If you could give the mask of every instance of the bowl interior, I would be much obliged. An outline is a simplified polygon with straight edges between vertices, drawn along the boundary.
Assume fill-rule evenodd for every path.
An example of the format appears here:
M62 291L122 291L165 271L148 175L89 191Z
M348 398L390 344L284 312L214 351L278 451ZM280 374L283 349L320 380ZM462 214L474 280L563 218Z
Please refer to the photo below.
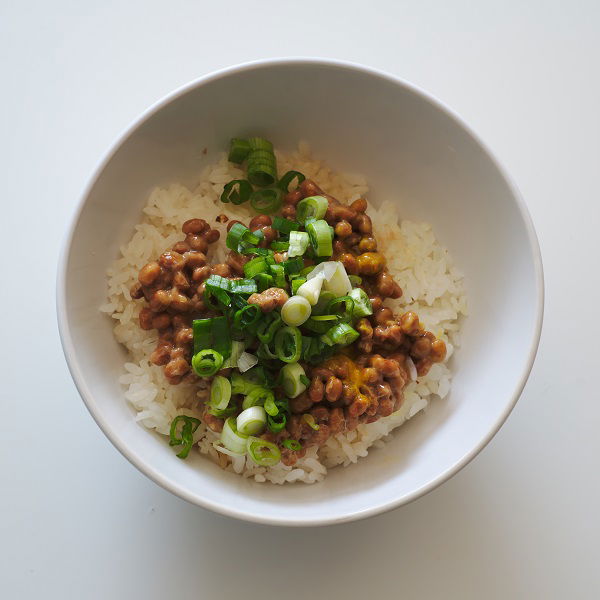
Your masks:
M79 389L93 415L112 441L133 463L165 487L194 502L234 516L268 522L299 524L337 522L366 515L411 499L436 484L483 446L508 414L528 374L538 338L541 307L541 273L534 235L511 187L491 157L453 116L418 92L394 80L366 70L335 64L301 61L258 64L216 75L179 93L155 109L124 138L100 170L90 188L65 251L59 285L59 317L66 354ZM315 153L340 170L362 173L369 179L372 201L396 200L402 217L428 221L465 275L471 315L463 323L462 345L452 359L454 379L450 397L432 402L428 410L397 430L393 441L348 469L334 469L321 484L278 486L257 484L222 471L201 456L185 461L177 460L165 441L137 424L117 382L126 354L113 338L111 320L97 311L105 296L105 270L140 218L140 210L153 186L176 181L192 184L203 166L215 160L232 136L263 135L284 149L292 149L300 139L309 141Z

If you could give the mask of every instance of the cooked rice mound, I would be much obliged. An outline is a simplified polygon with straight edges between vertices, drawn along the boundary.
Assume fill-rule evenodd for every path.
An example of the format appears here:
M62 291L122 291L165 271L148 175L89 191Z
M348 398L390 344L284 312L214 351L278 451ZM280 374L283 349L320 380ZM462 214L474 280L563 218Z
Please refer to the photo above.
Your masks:
M409 383L404 391L404 402L398 411L373 423L359 425L356 430L333 436L321 448L313 447L293 466L278 464L272 467L259 467L247 456L230 458L216 450L213 444L220 437L202 423L194 435L195 447L223 468L259 482L284 483L298 481L309 483L321 481L329 468L339 465L347 466L366 456L371 446L382 446L395 428L425 408L432 397L444 398L450 390L451 376L447 363L459 341L460 316L467 313L462 274L454 267L450 254L437 241L429 224L399 220L399 202L383 201L378 210L371 204L367 211L372 220L379 250L386 257L389 270L404 292L400 299L384 301L396 312L415 311L426 328L447 344L446 362L433 364L427 375ZM119 381L124 387L126 399L136 411L135 420L167 437L171 421L178 415L200 416L209 388L203 383L170 385L165 378L162 367L151 364L149 358L157 343L157 330L145 331L138 326L138 314L144 303L132 299L129 290L142 267L181 239L181 225L188 219L200 216L221 232L221 241L211 246L207 257L212 263L225 261L226 224L215 222L220 213L247 223L253 215L247 207L221 203L219 198L224 184L246 174L223 156L219 161L203 171L194 190L175 184L153 190L143 212L143 217L129 242L120 248L120 256L108 270L108 302L100 308L115 320L114 332L116 339L126 347L130 355ZM290 154L277 153L278 171L298 170L313 180L326 192L345 203L367 194L368 188L363 177L333 173L324 162L312 157L307 144L301 143L297 152Z

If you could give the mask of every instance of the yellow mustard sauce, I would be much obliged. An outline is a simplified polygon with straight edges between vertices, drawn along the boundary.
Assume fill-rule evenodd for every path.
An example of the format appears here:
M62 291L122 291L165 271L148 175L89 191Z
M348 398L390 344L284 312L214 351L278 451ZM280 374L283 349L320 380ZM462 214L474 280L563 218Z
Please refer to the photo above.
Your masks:
M351 386L360 398L370 404L370 398L361 392L361 389L365 383L365 381L362 376L363 369L357 365L351 358L345 355L340 354L324 361L322 367L332 370L339 368L346 369L348 375L343 381Z

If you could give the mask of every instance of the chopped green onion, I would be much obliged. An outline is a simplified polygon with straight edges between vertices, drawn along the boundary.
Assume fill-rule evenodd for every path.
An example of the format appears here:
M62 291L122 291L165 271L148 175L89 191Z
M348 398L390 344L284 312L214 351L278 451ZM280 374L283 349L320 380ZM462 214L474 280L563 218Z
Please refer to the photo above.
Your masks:
M229 357L224 362L222 368L230 368L237 367L239 358L244 351L245 347L245 342L233 340L231 343L231 353Z
M317 316L309 318L303 325L304 328L316 333L320 334L324 334L328 332L331 328L338 320L337 316L333 315L323 315L329 319L325 320L321 320L321 316Z
M261 406L252 406L242 411L237 417L236 421L237 431L244 435L254 435L263 432L266 425L267 419L265 409Z
M317 302L313 308L312 315L320 315L324 314L330 301L336 297L332 292L328 291L321 291Z
M240 356L238 360L237 366L240 372L241 373L245 372L251 368L258 364L258 359L255 355L245 352L243 352Z
M331 256L333 252L332 241L332 236L326 221L322 220L317 220L309 223L306 227L306 229L310 237L311 244L317 257L327 257Z
M248 436L239 432L237 429L236 418L230 417L225 420L221 434L220 439L223 446L232 452L241 455L243 455L246 451Z
M260 323L257 329L257 336L260 342L264 344L268 344L273 338L277 330L281 327L282 321L281 317L279 313L270 313L275 316L273 316L270 321L266 319Z
M318 220L323 219L326 213L328 206L328 200L323 196L312 196L303 199L298 204L296 208L296 217L300 223L306 224L309 219Z
M229 380L222 376L216 376L211 383L210 398L210 406L217 410L223 410L227 407L231 398L231 384Z
M179 415L172 420L170 428L170 439L169 444L170 446L183 445L183 448L176 456L182 459L186 459L193 445L193 434L201 423L198 419L184 415ZM180 422L184 422L179 437L177 435L177 427Z
M251 260L244 264L244 275L249 278L255 277L257 275L261 273L266 273L268 266L264 257L259 256Z
M267 415L267 423L268 429L274 433L278 433L284 429L287 422L286 414L282 412L278 412L276 416Z
M276 215L273 219L272 225L273 229L285 234L289 234L293 231L296 231L300 229L300 224L296 222Z
M281 316L283 320L287 325L298 326L305 322L310 317L311 311L311 306L308 300L302 296L297 295L289 298L284 304L281 309Z
M293 451L297 451L302 449L302 446L297 440L290 438L283 440L282 445L286 448Z
M239 205L248 201L253 191L250 183L247 180L237 179L231 181L224 186L223 191L220 198L223 203L228 203L230 202L235 205Z
M294 295L298 293L298 289L306 282L305 278L300 277L292 280L291 283L292 294L294 294Z
M333 355L336 351L336 347L325 344L321 339L313 337L303 337L302 359L310 364L315 365L322 363L326 359Z
M272 152L273 150L273 146L271 142L263 138L256 137L252 137L247 140L249 146L251 150L264 150Z
M305 298L314 307L318 302L324 280L324 277L315 277L307 281L298 288L296 294Z
M356 286L360 286L362 283L362 279L360 276L356 275L348 275L348 277L352 285L356 287Z
M210 407L210 405L207 405L207 412L212 415L222 419L225 419L238 413L238 406L234 404L229 406L225 409L221 410Z
M226 317L222 316L213 318L212 323L212 327L213 343L212 348L220 354L223 359L227 359L231 354L232 343L230 327Z
M253 390L257 388L263 387L259 384L250 380L249 376L243 376L235 372L232 372L231 377L232 394L240 394L247 395Z
M276 354L272 350L269 344L261 343L257 351L257 355L261 360L266 361L274 360L278 358Z
M318 431L321 427L315 422L313 414L308 413L302 414L302 418L313 430Z
M308 280L308 275L315 269L315 265L310 265L306 267L300 272L300 276L307 277Z
M306 374L302 366L298 362L287 364L280 370L281 378L281 384L287 396L291 398L295 398L305 391L308 384L303 380L307 380Z
M349 295L354 301L353 318L357 319L366 316L372 315L373 313L371 302L366 292L361 288L353 288Z
M260 466L271 466L276 464L280 461L281 453L276 444L267 441L256 437L250 436L247 441L246 449L249 455L254 462Z
M297 231L291 231L290 234L289 248L288 253L288 257L301 256L305 253L308 247L310 240L309 234L305 232Z
M270 271L274 278L274 282L275 286L281 288L285 288L286 284L285 271L283 266L279 264L271 264L270 267Z
M346 323L339 323L326 332L321 338L322 341L330 346L336 344L343 346L346 346L354 342L360 335L356 330Z
M194 355L191 362L194 372L201 377L208 377L214 375L221 367L224 360L222 355L214 349L205 349Z
M279 329L275 337L275 353L280 360L287 363L297 362L301 355L302 347L302 336L300 330L296 327L289 326Z
M211 347L212 343L212 319L195 319L192 324L194 348L194 355L200 351Z
M254 254L260 256L266 256L271 255L273 251L269 249L251 246L246 248L239 248L238 251L241 254L246 255L250 255Z
M294 275L298 274L303 269L304 265L304 259L300 256L298 256L281 263L287 275Z
M237 164L241 164L247 157L251 149L249 142L245 140L237 138L232 138L230 144L230 148L228 158L229 161Z
M273 285L273 276L267 273L257 273L254 277L257 283L259 293L260 292L264 291Z
M235 223L231 228L228 233L226 239L226 246L232 250L237 251L241 244L246 233L249 232L249 229L241 223Z
M284 252L288 251L290 245L289 242L281 241L276 241L271 243L270 247L272 251L279 252Z
M253 406L264 406L267 400L274 401L274 395L272 391L267 388L259 386L251 389L244 399L242 406L244 410Z
M297 171L291 170L283 175L280 179L277 185L286 194L289 190L289 186L291 182L295 179L297 180L295 187L297 187L305 180L305 176L301 173Z
M253 209L258 213L267 215L275 213L280 209L282 201L282 195L281 191L275 188L268 188L254 191L250 197L250 202Z
M301 383L308 387L310 384L310 379L305 375L301 375L300 378Z
M230 289L231 293L238 294L251 294L257 292L257 284L253 279L249 278L247 279L234 279L230 280Z
M262 312L259 306L253 304L249 304L235 313L233 323L236 328L241 329L249 327L256 323L262 317Z
M276 161L272 144L266 140L259 138L251 138L248 140L251 150L247 157L247 167L248 179L251 183L262 187L272 185L277 180L277 174Z
M331 300L328 305L326 311L329 314L333 314L338 315L341 320L348 323L352 321L355 304L353 298L350 296L343 296ZM337 312L339 305L343 305L343 311L339 316Z
M266 413L271 416L275 416L279 413L279 409L276 404L274 398L275 397L270 397L265 400L265 401L263 406Z

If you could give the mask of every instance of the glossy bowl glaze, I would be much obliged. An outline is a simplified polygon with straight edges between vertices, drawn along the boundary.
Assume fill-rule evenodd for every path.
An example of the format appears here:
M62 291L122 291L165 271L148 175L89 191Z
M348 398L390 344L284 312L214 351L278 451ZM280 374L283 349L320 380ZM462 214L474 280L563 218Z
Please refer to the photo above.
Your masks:
M314 59L283 59L260 61L223 70L188 84L147 110L112 147L91 178L69 230L59 265L57 296L58 319L65 355L77 388L94 419L121 453L155 482L188 501L232 517L264 523L299 526L339 523L373 515L414 500L452 476L485 446L507 418L527 380L538 347L543 311L543 280L540 253L531 220L521 196L492 153L458 117L436 99L397 78L356 64ZM332 469L322 484L277 486L252 482L222 470L201 455L179 461L164 439L136 423L118 380L126 354L113 337L111 320L97 310L106 297L105 271L140 219L142 208L153 186L175 182L192 183L201 168L214 161L233 136L262 135L284 149L292 149L300 139L309 141L315 152L339 170L363 173L369 180L371 200L398 199L401 216L430 223L465 275L471 315L463 323L462 345L450 361L454 376L451 394L396 431L391 442L350 467Z

